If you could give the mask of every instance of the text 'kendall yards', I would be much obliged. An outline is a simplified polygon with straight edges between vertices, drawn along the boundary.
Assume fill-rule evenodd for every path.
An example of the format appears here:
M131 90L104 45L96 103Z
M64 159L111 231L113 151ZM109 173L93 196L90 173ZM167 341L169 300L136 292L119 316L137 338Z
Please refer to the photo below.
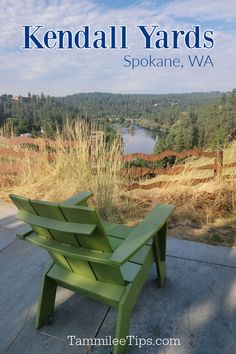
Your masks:
M34 26L26 25L21 28L23 28L23 49L105 49L128 49L130 44L127 26L116 26L114 25L108 26L107 30L91 30L90 26L83 26L75 32L70 29L46 29L41 25ZM213 48L215 44L214 37L214 31L209 29L202 31L199 25L192 26L190 30L177 30L175 29L166 31L155 25L143 25L134 27L138 33L140 40L135 39L135 43L131 44L143 49L179 49L185 47L191 49L209 49Z

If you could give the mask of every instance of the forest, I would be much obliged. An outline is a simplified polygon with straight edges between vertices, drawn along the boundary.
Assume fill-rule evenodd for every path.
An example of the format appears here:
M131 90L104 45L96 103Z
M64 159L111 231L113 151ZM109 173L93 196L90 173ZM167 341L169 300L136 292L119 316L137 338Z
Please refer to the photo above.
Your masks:
M230 92L202 92L178 94L132 94L90 93L82 93L60 97L47 96L43 93L36 95L29 93L26 97L4 94L0 96L0 127L12 126L16 135L28 133L36 137L41 135L53 137L56 126L60 131L67 120L72 121L79 118L90 122L97 121L101 128L114 135L114 123L127 126L135 123L147 128L160 131L159 139L155 147L155 153L171 148L178 151L195 147L213 149L224 146L236 137L236 88Z

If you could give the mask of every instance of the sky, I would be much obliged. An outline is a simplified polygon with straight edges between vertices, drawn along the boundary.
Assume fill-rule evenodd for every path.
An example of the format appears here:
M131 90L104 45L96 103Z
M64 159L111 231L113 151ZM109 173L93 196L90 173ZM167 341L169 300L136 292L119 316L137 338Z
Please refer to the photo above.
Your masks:
M196 1L182 0L118 0L114 1L104 0L1 0L0 25L1 29L0 38L0 94L6 93L16 95L39 94L43 92L50 95L61 96L82 92L141 93L176 93L206 91L229 91L236 87L236 0L200 0ZM45 26L36 33L41 41L44 33L49 30L71 30L74 34L85 26L90 26L91 34L91 43L93 43L93 31L102 30L107 34L107 42L109 42L109 26L127 26L128 49L81 49L76 48L72 49L23 49L24 43L24 26L39 26ZM215 45L210 49L188 49L182 41L179 49L161 48L143 49L144 38L137 26L146 24L151 32L151 26L159 26L158 30L166 30L171 39L171 30L183 30L187 32L197 25L201 26L201 31L213 30ZM179 58L182 67L138 67L134 69L124 66L128 62L123 59L127 54L129 59L156 58L160 59L171 58ZM189 54L192 58L196 55L204 60L209 56L214 66L210 64L200 67L191 67L189 60Z

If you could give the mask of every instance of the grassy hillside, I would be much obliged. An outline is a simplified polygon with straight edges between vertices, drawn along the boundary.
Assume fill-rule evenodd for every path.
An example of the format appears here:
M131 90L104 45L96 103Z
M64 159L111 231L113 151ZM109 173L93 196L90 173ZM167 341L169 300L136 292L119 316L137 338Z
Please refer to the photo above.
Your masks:
M172 181L173 179L177 181L186 181L191 179L213 177L213 170L189 170L193 168L206 165L214 163L214 158L201 157L199 158L190 158L185 164L185 169L182 173L178 174L170 175L162 175L154 177L155 178L147 179L139 184L145 184L145 185L161 181ZM232 141L227 148L223 149L223 163L226 164L236 162L236 141ZM223 176L231 174L232 176L236 178L236 168L223 168Z
M0 198L9 202L8 193L14 193L33 198L55 201L62 200L80 191L90 191L94 192L92 203L98 210L102 217L110 221L121 222L129 224L134 224L140 221L152 206L158 203L169 203L176 204L177 208L171 220L170 227L170 234L176 237L187 238L217 244L236 245L236 169L231 169L231 177L212 180L213 181L192 186L185 182L192 177L206 177L207 171L189 172L189 167L207 164L212 161L205 158L194 159L187 162L185 172L175 178L176 183L164 188L156 188L148 191L140 190L127 191L126 186L131 182L120 173L122 165L120 143L116 139L109 146L103 139L95 140L91 137L91 131L85 123L77 122L75 126L67 125L62 133L57 133L56 140L58 144L54 159L49 159L48 151L41 149L37 159L31 157L32 148L28 147L13 149L23 151L27 155L21 160L22 170L16 175L10 175L0 174ZM236 161L236 141L224 150L224 163L230 163ZM81 142L76 146L63 147L62 140L75 140ZM145 184L165 179L173 179L173 176L160 176L153 179L140 182ZM224 170L224 174L229 172Z

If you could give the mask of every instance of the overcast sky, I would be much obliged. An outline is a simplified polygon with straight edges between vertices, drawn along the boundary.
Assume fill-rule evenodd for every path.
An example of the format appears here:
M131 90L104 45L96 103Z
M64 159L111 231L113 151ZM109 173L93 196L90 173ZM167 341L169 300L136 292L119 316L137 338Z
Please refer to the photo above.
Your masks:
M230 90L236 87L236 0L217 0L213 1L201 0L196 1L182 0L132 0L118 0L114 1L102 0L93 0L89 1L75 0L1 0L0 25L1 25L0 42L0 94L6 93L26 95L29 91L36 94L43 92L47 94L59 96L81 92L144 93L174 93L217 90L224 91ZM110 25L127 25L128 31L129 49L70 49L62 50L58 49L30 50L22 49L23 43L23 25L43 25L45 30L69 29L75 32L81 29L83 25L91 26L92 31L101 29L107 32ZM173 29L189 31L195 25L200 25L202 30L214 30L215 45L213 49L202 49L194 50L185 48L182 44L182 49L142 49L144 41L136 26L143 25L158 25L161 30L171 31ZM183 68L138 68L134 70L124 67L124 55L140 58L150 56L160 58L180 58ZM208 65L204 68L191 68L188 61L188 55L210 55L215 67Z

